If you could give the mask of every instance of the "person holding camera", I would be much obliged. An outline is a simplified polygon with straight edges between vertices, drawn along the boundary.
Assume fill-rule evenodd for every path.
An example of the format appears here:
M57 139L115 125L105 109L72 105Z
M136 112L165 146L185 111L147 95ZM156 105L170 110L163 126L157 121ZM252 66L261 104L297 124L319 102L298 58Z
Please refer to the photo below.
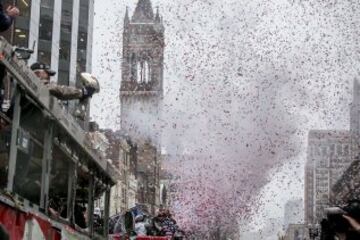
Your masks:
M327 219L324 219L321 223L321 240L360 240L360 200L352 200L344 207L336 207L325 209L327 215Z

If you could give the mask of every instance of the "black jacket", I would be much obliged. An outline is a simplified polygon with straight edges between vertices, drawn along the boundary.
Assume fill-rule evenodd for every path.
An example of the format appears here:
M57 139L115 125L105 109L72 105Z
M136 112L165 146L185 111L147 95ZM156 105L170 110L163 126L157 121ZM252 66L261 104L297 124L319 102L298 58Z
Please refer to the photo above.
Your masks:
M13 18L7 15L4 10L3 5L0 1L0 32L4 32L5 31L11 26L13 22Z

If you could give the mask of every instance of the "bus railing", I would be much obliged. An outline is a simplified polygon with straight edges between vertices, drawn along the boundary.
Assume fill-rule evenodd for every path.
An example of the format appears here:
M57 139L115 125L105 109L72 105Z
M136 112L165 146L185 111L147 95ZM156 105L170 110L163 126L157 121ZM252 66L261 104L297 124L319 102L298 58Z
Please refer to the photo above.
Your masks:
M65 110L63 106L61 106L55 98L51 97L49 92L45 86L41 84L38 78L26 64L23 60L19 59L14 55L13 46L8 43L4 38L0 36L0 63L5 65L8 72L13 75L20 86L22 88L34 98L40 106L47 110L52 117L58 121L61 125L79 145L83 147L85 152L89 155L105 174L109 175L109 179L115 184L117 179L117 173L111 165L106 159L102 159L99 154L90 147L91 145L84 131L72 115Z

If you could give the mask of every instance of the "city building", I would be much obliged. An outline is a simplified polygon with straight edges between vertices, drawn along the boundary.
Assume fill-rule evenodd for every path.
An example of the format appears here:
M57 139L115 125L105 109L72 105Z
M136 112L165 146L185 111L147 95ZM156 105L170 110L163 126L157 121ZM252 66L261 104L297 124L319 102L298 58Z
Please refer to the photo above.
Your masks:
M138 203L147 207L149 212L154 213L159 206L160 187L161 143L161 130L160 126L161 122L161 113L163 97L164 38L164 26L158 10L155 15L150 0L139 0L131 20L127 9L124 21L123 44L122 69L122 78L120 90L121 106L121 129L128 134L132 141L136 142L137 148L137 155L136 178L138 182L137 201Z
M358 173L360 169L360 130L360 84L358 79L354 79L353 84L353 97L351 105L350 114L350 129L352 145L352 163L346 170L336 184L332 187L331 202L335 205L339 205L346 204L347 201L354 199L358 199L360 192L360 179Z
M113 186L111 193L111 199L110 214L113 215L117 214L122 213L131 208L136 206L137 180L135 176L136 172L137 147L130 139L120 131L102 130L102 132L106 137L109 143L106 153L108 159L112 162L119 173L119 177L117 182L115 186Z
M16 46L33 49L34 52L28 62L29 66L36 61L40 61L51 66L57 73L51 80L61 85L80 86L80 72L91 72L92 68L92 50L93 28L94 6L94 0L24 0L15 2L20 11L20 16L16 17L13 27L3 34L9 42ZM87 103L87 107L85 121L79 123L86 129L88 128L89 112L89 108ZM76 110L74 102L70 103L63 103L70 106L71 111ZM3 5L14 4L15 0L5 0Z
M308 139L307 161L305 168L305 224L316 224L323 216L323 209L329 206L332 186L339 180L345 170L348 168L352 161L351 145L352 141L351 140L350 131L322 130L314 130L309 132Z
M176 191L172 186L175 181L175 177L174 173L171 169L171 164L170 155L168 155L163 149L163 152L161 156L162 158L162 163L160 173L160 203L164 208L168 208L169 207L171 203L171 199L175 198L174 193L174 191Z
M12 44L21 47L34 48L34 53L29 61L29 65L37 60L50 65L52 69L59 73L52 79L62 85L77 85L79 78L79 73L86 71L91 72L92 45L93 31L94 0L24 0L17 1L16 5L20 10L20 16L15 19L15 23L9 31L4 34ZM6 0L3 4L13 4L13 0Z
M310 240L309 230L307 226L303 224L290 224L286 230L285 236L282 238L280 239L285 240Z
M360 84L358 79L354 79L353 86L353 99L351 104L350 113L350 129L352 140L352 156L353 160L355 160L359 158L360 148L360 100Z
M302 222L303 222L303 211L304 213L303 200L301 199L298 199L294 200L290 200L285 204L284 213L284 228L287 229L290 224L298 224Z
M360 178L359 174L360 168L360 162L359 160L355 160L344 173L339 180L332 188L331 200L331 204L335 206L341 205L345 205L348 201L356 199L359 199L360 193Z

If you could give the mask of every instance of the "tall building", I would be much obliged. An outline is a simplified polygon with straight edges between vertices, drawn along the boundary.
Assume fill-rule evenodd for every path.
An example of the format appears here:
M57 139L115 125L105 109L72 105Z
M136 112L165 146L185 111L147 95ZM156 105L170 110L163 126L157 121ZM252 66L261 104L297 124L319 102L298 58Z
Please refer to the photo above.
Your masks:
M286 233L283 239L286 240L310 240L309 230L306 225L302 224L290 224L286 230Z
M335 205L341 204L345 204L347 201L358 198L360 190L360 177L359 179L358 174L360 167L360 84L358 79L354 79L353 86L353 99L351 104L350 117L350 129L352 145L352 163L348 169L344 172L341 178L338 183L333 186L332 201Z
M20 12L13 25L8 31L2 34L14 45L29 48L35 50L28 62L29 66L36 61L40 61L51 66L57 73L51 80L61 85L80 86L80 72L91 72L92 52L93 25L94 9L94 0L22 0L16 2ZM81 125L87 129L89 117L89 103L84 108L85 118L80 121ZM15 0L6 0L3 5L14 4ZM70 111L75 110L75 101L72 101L70 105ZM64 105L69 105L65 101Z
M36 61L40 61L50 65L52 69L59 73L52 79L62 85L76 85L79 78L79 73L84 71L91 72L92 44L93 28L94 6L94 0L23 0L16 3L20 10L21 15L15 19L14 25L10 31L6 35L13 45L23 47L34 48L35 52L29 61L30 64ZM13 3L13 0L6 0L4 5Z
M314 130L309 132L308 141L307 161L305 168L305 222L308 224L313 224L319 221L323 216L323 209L329 206L331 190L332 186L337 182L345 170L352 163L351 144L351 137L349 131L321 130Z
M119 172L119 179L117 179L117 184L112 188L111 193L111 204L110 211L111 215L117 214L125 212L129 208L135 207L136 202L137 181L135 177L136 157L136 145L134 145L128 137L123 135L120 131L113 132L112 130L103 130L110 144L107 153L107 158L111 160L115 167Z
M123 44L122 71L122 78L120 91L121 105L121 129L126 132L138 146L137 159L137 170L138 188L137 199L139 204L147 205L149 211L154 212L159 204L159 197L160 193L159 184L161 146L160 131L161 114L163 95L163 75L164 53L164 26L158 10L155 15L150 0L139 0L131 20L127 9L124 21Z
M353 160L358 159L359 159L360 147L360 95L360 84L358 79L354 79L353 86L353 99L351 104L350 115L350 129L352 140L352 144Z
M302 199L298 199L294 200L290 200L285 204L284 215L284 228L287 229L290 224L298 224L302 222L303 222L303 214L304 210L303 203Z

